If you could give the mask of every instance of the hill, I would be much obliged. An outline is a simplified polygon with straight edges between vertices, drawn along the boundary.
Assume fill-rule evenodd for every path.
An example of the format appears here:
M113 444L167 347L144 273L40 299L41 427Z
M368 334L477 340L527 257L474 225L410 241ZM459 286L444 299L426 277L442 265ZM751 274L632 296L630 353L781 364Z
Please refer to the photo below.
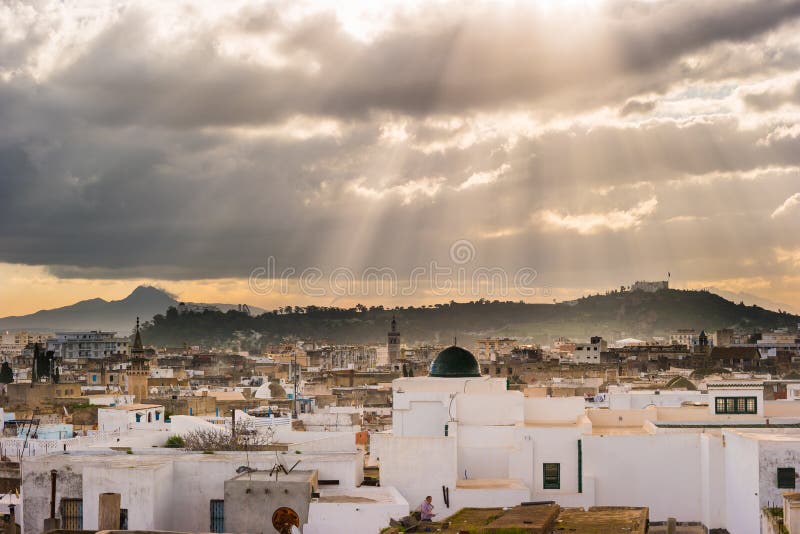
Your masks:
M337 343L383 343L391 316L396 315L404 343L427 342L449 343L455 335L463 345L480 336L511 336L547 343L554 337L562 335L580 339L595 335L608 337L646 337L667 333L679 328L701 328L712 330L728 327L752 330L797 325L799 316L732 302L707 291L662 290L656 293L632 292L614 292L556 304L529 304L518 302L481 301L465 303L451 303L432 306L386 309L382 307L326 308L312 306L267 313L254 317L234 311L179 314L173 309L165 315L156 315L144 332L147 342L160 345L198 344L218 347L237 339L242 341L242 348L252 350L285 338L325 341Z
M123 335L128 334L133 327L137 316L146 319L163 312L171 306L177 305L177 301L165 291L151 286L139 286L129 295L122 300L109 301L99 298L86 300L64 307L39 311L29 315L0 318L0 329L65 330L105 330L116 331Z

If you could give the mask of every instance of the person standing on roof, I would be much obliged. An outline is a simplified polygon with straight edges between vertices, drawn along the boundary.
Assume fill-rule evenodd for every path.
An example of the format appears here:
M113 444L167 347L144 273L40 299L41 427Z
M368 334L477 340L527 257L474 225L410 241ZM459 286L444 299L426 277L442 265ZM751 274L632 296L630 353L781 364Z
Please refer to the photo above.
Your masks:
M434 507L432 504L432 496L428 495L425 499L420 506L420 515L422 521L432 521L432 519L436 514L432 512Z

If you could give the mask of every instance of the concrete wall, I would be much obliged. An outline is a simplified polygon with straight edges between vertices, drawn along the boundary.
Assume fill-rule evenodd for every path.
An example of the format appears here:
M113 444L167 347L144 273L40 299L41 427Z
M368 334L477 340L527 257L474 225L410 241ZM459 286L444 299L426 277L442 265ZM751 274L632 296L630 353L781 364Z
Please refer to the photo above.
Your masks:
M286 507L296 512L299 518L298 528L308 522L311 493L316 490L316 473L312 471L294 471L276 481L260 472L255 480L251 475L238 476L234 479L225 481L224 485L225 515L224 520L225 532L246 533L281 534L272 524L272 515L278 508Z
M524 398L522 393L517 391L506 391L499 394L456 394L453 412L461 427L465 425L483 425L492 426L513 425L523 421L523 404Z
M800 490L800 483L796 480L796 489L778 489L777 484L777 468L795 468L796 474L800 474L800 441L791 441L763 439L758 441L759 449L759 504L762 508L768 506L782 506L783 498L783 493Z
M390 519L399 519L409 514L409 504L395 488L383 486L379 488L364 487L346 491L338 490L323 490L323 497L334 497L338 495L349 496L366 500L363 502L326 502L312 501L309 510L309 521L303 528L303 534L374 534L389 525Z
M786 417L797 418L800 411L800 401L794 400L779 400L775 401L764 401L764 416L769 418L782 417Z
M458 478L513 478L509 472L509 456L515 448L515 426L466 426L459 424L458 429Z
M600 427L641 427L647 421L651 421L656 420L657 412L655 409L638 410L622 409L589 409L586 413L593 426Z
M760 511L758 491L759 468L758 463L758 443L754 440L747 439L734 432L723 431L724 447L724 461L725 479L724 490L726 503L725 512L725 524L731 534L750 534L759 532L760 526Z
M86 530L98 528L98 513L99 495L106 492L121 493L121 508L128 509L128 528L132 530L153 530L169 522L169 516L174 512L170 505L172 498L168 489L172 487L173 466L170 462L149 466L144 461L142 465L137 465L135 469L125 466L114 468L103 466L86 467L83 472L83 526Z
M524 420L526 423L541 422L575 422L577 418L585 413L585 400L581 397L570 397L548 398L526 397L524 400Z
M708 529L723 528L725 524L725 513L726 505L724 489L725 485L725 477L722 436L703 433L700 438L701 489L702 522Z
M577 427L559 427L536 427L526 428L525 431L531 435L533 440L533 454L531 468L534 480L529 484L532 500L547 500L556 499L558 495L578 494L578 439L584 440ZM543 489L543 467L543 463L560 463L560 489ZM586 458L584 449L583 465L584 475L586 472Z
M455 436L443 437L392 437L391 435L379 434L371 436L373 441L379 441L380 458L392 460L380 462L380 472L381 486L394 486L408 502L411 509L415 509L428 494L432 496L434 505L440 510L445 509L441 486L449 487L452 494L455 488L457 477L457 441Z
M393 414L393 433L398 436L426 436L431 437L444 435L444 428L450 419L451 399L448 394L429 394L424 396L417 394L414 399L401 403L402 408L396 408ZM398 400L395 396L395 404L398 405Z
M700 445L699 434L627 435L582 435L584 457L584 474L595 479L596 506L647 506L650 510L650 519L656 521L665 520L670 517L675 517L681 521L699 521L702 515Z

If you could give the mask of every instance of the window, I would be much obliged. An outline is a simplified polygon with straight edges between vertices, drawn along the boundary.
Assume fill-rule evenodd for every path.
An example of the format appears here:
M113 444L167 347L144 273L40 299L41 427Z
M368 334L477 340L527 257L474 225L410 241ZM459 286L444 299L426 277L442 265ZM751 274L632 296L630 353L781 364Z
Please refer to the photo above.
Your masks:
M62 498L60 502L62 529L67 530L83 530L83 518L82 499L70 499Z
M224 500L210 500L210 532L217 533L225 532L224 527Z
M795 468L777 468L777 488L793 489L796 487L795 484L796 479Z
M717 397L715 401L715 414L757 414L757 397Z
M128 530L128 509L121 508L120 511L120 530Z
M560 463L543 463L543 489L560 489Z

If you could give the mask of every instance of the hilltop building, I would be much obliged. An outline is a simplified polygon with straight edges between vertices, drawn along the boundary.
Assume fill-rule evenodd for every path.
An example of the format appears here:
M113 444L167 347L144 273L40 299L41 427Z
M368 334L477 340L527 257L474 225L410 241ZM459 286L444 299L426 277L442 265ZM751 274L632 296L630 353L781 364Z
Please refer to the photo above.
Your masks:
M669 289L669 281L636 281L631 287L631 291L641 291L650 293L654 293L658 291L663 290Z

